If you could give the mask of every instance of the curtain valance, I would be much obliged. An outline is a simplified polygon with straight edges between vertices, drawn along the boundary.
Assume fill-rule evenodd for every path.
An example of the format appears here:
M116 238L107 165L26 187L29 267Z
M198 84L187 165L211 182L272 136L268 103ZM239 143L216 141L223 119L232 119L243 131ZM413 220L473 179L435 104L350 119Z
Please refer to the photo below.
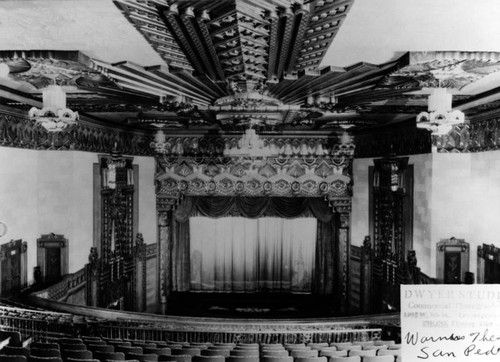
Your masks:
M283 197L270 197L220 196L188 196L183 199L174 215L177 222L186 222L190 216L197 215L201 215L209 217L224 217L236 213L244 217L251 218L257 218L265 216L276 216L286 218L292 218L299 217L305 213L312 213L316 218L322 222L327 222L331 221L333 214L327 203L321 198L311 198L299 197L295 198Z

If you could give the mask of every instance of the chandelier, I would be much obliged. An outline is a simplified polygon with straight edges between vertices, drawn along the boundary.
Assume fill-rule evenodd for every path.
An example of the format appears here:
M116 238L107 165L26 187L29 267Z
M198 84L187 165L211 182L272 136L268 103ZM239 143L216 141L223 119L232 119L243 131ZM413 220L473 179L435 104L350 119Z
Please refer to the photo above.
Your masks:
M246 129L240 140L239 140L237 145L228 145L227 143L223 153L225 156L236 157L265 157L276 156L278 153L276 149L272 148L265 144L263 139L261 139L254 129L250 127L251 128Z
M467 122L464 117L464 113L458 110L452 110L452 94L445 88L433 88L428 100L428 112L422 112L417 115L416 122L418 128L423 128L431 131L433 135L439 136L448 134L452 129L454 125L465 123Z
M29 112L29 118L35 121L37 125L39 125L49 132L59 132L72 125L76 124L79 119L78 113L66 108L66 95L61 86L55 85L49 85L49 86L43 90L43 108L39 109L35 107L31 108Z

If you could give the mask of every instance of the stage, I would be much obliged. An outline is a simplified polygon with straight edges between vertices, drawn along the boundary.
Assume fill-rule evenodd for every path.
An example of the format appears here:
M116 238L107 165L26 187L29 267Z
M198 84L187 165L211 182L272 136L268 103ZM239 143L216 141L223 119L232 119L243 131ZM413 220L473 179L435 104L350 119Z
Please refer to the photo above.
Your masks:
M246 318L326 318L338 315L335 310L335 298L331 295L317 295L306 293L288 293L266 292L251 293L181 292L175 292L171 295L167 313L170 315L183 316L217 317Z

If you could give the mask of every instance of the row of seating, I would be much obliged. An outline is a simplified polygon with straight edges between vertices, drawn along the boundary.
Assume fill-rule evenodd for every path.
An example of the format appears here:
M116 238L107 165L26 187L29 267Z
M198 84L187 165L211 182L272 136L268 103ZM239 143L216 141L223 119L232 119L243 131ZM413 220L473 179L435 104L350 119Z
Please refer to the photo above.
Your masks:
M374 361L393 362L401 360L399 346L393 341L377 341L334 343L285 344L268 344L200 343L152 341L135 341L104 339L96 337L85 337L83 338L64 338L56 341L36 342L32 343L27 347L5 346L0 351L0 361L13 362L99 362L106 362L110 360L149 362L165 361L174 362L311 362Z

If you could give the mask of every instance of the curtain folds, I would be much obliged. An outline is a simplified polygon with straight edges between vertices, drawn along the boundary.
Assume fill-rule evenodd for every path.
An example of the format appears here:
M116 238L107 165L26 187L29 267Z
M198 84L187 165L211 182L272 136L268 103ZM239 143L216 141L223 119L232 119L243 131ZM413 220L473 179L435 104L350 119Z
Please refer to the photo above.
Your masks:
M323 199L319 198L299 198L277 197L227 197L223 196L211 197L203 197L194 196L190 197L186 197L177 209L174 216L178 222L187 222L190 216L199 215L217 218L225 216L241 216L249 218L257 218L265 216L276 216L286 218L294 218L299 217L306 213L311 212L320 222L327 222L331 221L333 214Z
M308 280L312 280L311 291L316 294L333 294L336 289L336 269L338 241L336 217L322 198L257 197L195 196L184 197L173 214L171 255L172 259L172 291L189 291L193 277L192 272L203 272L202 264L193 270L190 247L190 236L189 217L204 216L214 218L218 218L235 216L254 219L265 217L276 217L288 219L303 217L314 217L318 220L316 228L316 244L314 249L313 266L314 275ZM251 266L259 261L248 258L249 252L248 248L244 247L237 250L233 248L231 258L246 260L247 265L242 269L245 273L250 274L262 269ZM256 290L255 286L247 277L246 281L240 285L241 291L249 291ZM234 237L241 239L250 234L242 228ZM222 268L223 263L219 263L218 256L214 254L212 258L217 258L216 263ZM274 253L266 254L265 249L262 249L262 257L270 256ZM256 275L257 279L266 279L265 275ZM284 271L288 272L289 267L284 267ZM289 281L296 285L297 280ZM224 253L228 253L230 249L226 248ZM213 272L223 272L217 269ZM303 287L305 283L299 282Z
M315 264L315 270L313 292L320 295L333 294L335 283L335 271L336 249L335 247L337 238L336 232L335 221L330 222L318 222L317 227L317 232Z
M275 217L267 217L255 219L239 217L210 218L206 217L192 217L190 221L191 273L190 289L194 291L225 292L304 292L308 293L312 292L315 255L317 219L311 217L307 218L286 219Z

